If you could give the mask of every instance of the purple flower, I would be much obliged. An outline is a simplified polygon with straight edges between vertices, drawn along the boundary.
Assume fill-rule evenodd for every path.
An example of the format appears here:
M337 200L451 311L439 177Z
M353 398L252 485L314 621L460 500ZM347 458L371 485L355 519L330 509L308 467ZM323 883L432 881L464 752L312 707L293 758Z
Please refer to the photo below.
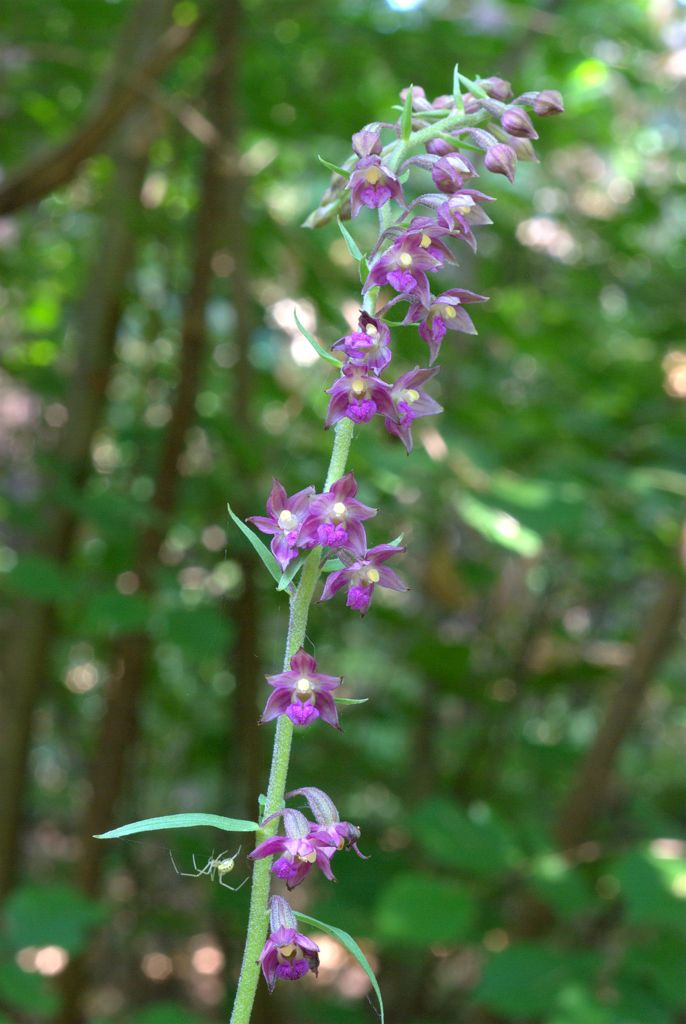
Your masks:
M382 164L381 159L378 155L372 154L360 158L357 163L346 185L351 195L351 216L355 217L363 205L369 208L376 209L393 199L404 205L402 190L400 183L394 174Z
M277 980L296 980L311 970L317 976L319 964L319 947L311 940L297 930L297 922L292 910L286 900L279 896L273 895L269 899L270 919L270 934L266 941L260 956L259 960L269 991L273 992Z
M356 500L357 484L352 473L348 473L333 484L329 491L313 499L299 536L299 544L304 547L312 547L319 545L336 548L349 546L353 543L365 545L365 533L361 523L377 514L376 510Z
M315 864L328 880L335 881L330 864L331 858L335 852L330 843L312 832L312 824L297 810L287 808L263 820L263 825L277 816L283 817L286 836L274 836L260 843L248 856L252 860L279 855L270 868L272 873L286 882L287 888L291 890L301 883Z
M453 195L445 202L441 203L438 209L438 225L448 228L450 234L465 241L476 252L476 241L472 229L472 225L482 225L492 223L485 211L479 206L479 202L490 201L494 198L472 189L465 189L458 193Z
M390 346L391 337L389 327L380 320L362 310L358 322L358 330L337 340L332 346L332 350L342 350L351 362L365 364L377 374L381 373L390 362L392 357Z
M349 363L342 366L342 376L325 392L331 395L325 424L327 428L333 425L345 416L357 423L366 423L377 413L393 416L393 408L390 398L390 385L369 374L367 364L356 365Z
M315 492L312 486L298 492L289 498L280 482L275 479L266 506L269 517L257 516L248 517L248 521L254 523L261 532L273 535L271 550L283 571L297 555L298 534L307 512L311 500Z
M362 859L369 859L358 850L357 843L361 835L359 827L347 822L341 822L339 812L330 797L324 792L316 787L302 787L286 794L286 800L298 796L304 796L307 801L316 823L310 826L311 834L317 836L334 848L334 852L346 849L352 849Z
M463 289L456 288L445 291L432 300L428 308L423 307L420 303L411 303L403 323L420 323L419 334L430 347L430 363L433 364L438 355L442 341L448 329L470 334L477 333L471 318L461 306L465 303L488 301L488 297Z
M336 706L331 692L339 687L342 681L341 677L335 677L318 673L315 659L308 654L301 648L290 660L290 670L266 677L268 684L274 688L274 692L269 696L260 720L262 724L284 713L296 726L306 726L319 718L336 728L340 728Z
M399 293L417 296L421 300L427 300L430 293L427 271L434 271L442 266L443 260L427 250L431 248L432 238L427 232L409 230L403 232L383 254L376 259L365 282L363 293L367 292L371 287L389 284Z
M405 551L404 547L392 545L380 545L370 549L358 548L350 550L344 549L339 553L345 568L331 572L324 587L320 600L324 601L329 599L344 586L348 587L346 606L365 614L369 608L376 585L403 592L409 589L401 580L394 571L383 564L387 560L395 555Z
M399 378L393 386L392 397L398 413L397 420L386 419L385 424L388 431L401 439L408 453L412 451L413 443L411 431L412 424L415 419L443 412L442 407L426 393L422 386L438 373L439 368L423 369L417 367Z

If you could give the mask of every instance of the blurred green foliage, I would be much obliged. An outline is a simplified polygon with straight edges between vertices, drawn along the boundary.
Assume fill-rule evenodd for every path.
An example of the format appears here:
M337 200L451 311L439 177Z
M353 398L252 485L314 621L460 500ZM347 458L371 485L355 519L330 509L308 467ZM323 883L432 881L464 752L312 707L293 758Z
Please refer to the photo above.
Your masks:
M520 91L549 87L562 90L568 113L540 123L539 165L521 165L515 186L483 174L483 188L497 197L493 228L480 229L478 257L461 252L461 283L492 297L476 315L480 337L445 341L437 395L447 412L421 432L411 460L374 425L360 434L351 458L364 501L383 509L369 527L373 544L404 533L410 595L381 599L363 623L335 601L313 611L309 633L322 669L345 675L344 696L371 698L365 706L342 708L343 737L314 728L295 743L291 779L330 791L345 818L359 822L369 863L338 855L336 888L318 882L299 892L298 908L354 934L378 970L390 1021L418 1024L540 1021L544 1024L675 1024L686 1019L686 822L684 652L678 646L657 668L641 713L620 751L599 818L571 861L555 849L553 826L666 572L676 567L686 488L684 461L686 208L684 10L672 0L425 0L414 5L373 0L243 0L237 105L247 240L240 256L249 283L251 426L245 438L236 381L235 257L228 234L218 248L195 417L179 467L179 494L147 592L130 575L140 535L156 519L150 500L177 383L180 316L189 282L203 145L187 126L202 113L212 43L205 28L155 87L154 116L160 120L133 223L137 246L127 276L114 360L83 489L64 479L55 460L90 270L99 260L99 229L117 164L116 150L97 153L69 185L0 224L2 358L0 442L6 464L1 563L6 624L19 597L54 604L55 620L44 688L36 708L18 868L20 883L5 903L0 946L0 1020L48 1021L59 1006L60 959L38 951L90 952L89 1024L170 1024L226 1020L240 956L248 897L175 875L169 856L184 865L209 857L213 839L203 831L112 845L101 902L84 898L74 869L98 725L120 638L143 630L154 652L139 703L140 729L112 827L134 818L189 810L242 816L235 662L248 563L257 581L258 637L252 656L266 673L279 666L287 619L286 600L226 515L227 500L244 515L260 512L274 474L292 491L322 480L331 438L321 429L331 371L293 331L293 305L312 313L317 338L328 345L341 335L360 292L356 272L334 224L316 233L298 227L329 181L316 155L344 162L350 134L370 120L388 118L399 89L413 81L434 95L448 91L456 59L467 74L502 74ZM7 171L72 133L103 75L131 1L23 0L3 25L0 162ZM373 1021L366 981L331 941L323 942L321 979L279 991L258 1020ZM69 508L78 519L73 549L63 562L36 553L36 541L55 508ZM398 330L399 367L406 370L424 357L412 332ZM350 228L364 249L374 228L362 218ZM178 25L194 17L194 2L174 8Z

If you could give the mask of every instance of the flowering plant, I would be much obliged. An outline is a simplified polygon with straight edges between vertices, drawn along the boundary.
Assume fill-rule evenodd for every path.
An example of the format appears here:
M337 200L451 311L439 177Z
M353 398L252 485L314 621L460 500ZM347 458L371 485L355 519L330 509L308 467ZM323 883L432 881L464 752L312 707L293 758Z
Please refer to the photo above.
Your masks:
M345 466L355 430L373 429L372 421L379 416L390 438L412 452L414 420L443 411L429 391L440 367L434 365L449 331L477 333L466 305L486 301L486 297L459 287L436 285L436 276L457 266L450 243L457 240L476 250L474 227L492 223L485 208L493 199L473 185L478 176L475 158L482 154L485 169L513 180L518 160L536 160L531 141L538 137L527 110L542 117L560 113L564 107L557 91L530 92L513 99L510 84L496 77L471 81L455 70L453 93L430 101L419 86L403 90L396 123L371 122L352 136L352 155L341 168L323 161L334 172L333 182L305 225L318 228L336 218L352 257L360 263L362 307L356 325L327 350L298 322L301 331L323 358L336 366L339 375L331 385L325 427L335 429L328 473L321 494L312 485L290 496L282 483L275 479L266 503L266 513L247 520L271 539L269 547L228 509L291 603L283 671L266 677L271 689L260 722L277 721L268 790L258 822L201 814L174 815L135 823L105 834L109 838L155 828L211 824L228 831L256 831L258 843L248 856L254 867L246 944L231 1022L248 1023L261 968L270 991L279 980L296 980L319 967L318 946L296 929L299 922L309 923L341 940L368 974L384 1015L378 984L359 946L346 932L293 911L284 897L270 894L272 876L285 882L289 891L302 883L314 867L332 881L335 855L350 848L364 860L358 848L359 827L341 820L333 800L317 787L307 786L285 793L293 730L313 727L318 719L339 729L336 693L342 677L319 672L315 658L304 649L309 612L322 572L329 572L319 599L327 602L345 587L347 607L366 615L377 587L406 592L408 586L387 563L404 552L399 540L369 546L365 526L378 512L358 499L358 483ZM405 308L402 325L416 325L420 348L428 363L395 375L391 312L397 304ZM343 222L366 210L377 211L380 230L372 250L364 255ZM312 818L285 803L297 797L305 799Z

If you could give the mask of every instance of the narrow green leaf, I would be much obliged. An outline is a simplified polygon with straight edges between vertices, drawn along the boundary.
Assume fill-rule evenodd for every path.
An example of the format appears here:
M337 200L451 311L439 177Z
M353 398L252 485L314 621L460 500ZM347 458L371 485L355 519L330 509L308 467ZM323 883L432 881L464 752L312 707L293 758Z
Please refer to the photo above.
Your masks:
M326 572L326 573L342 569L345 567L343 562L338 558L333 558L327 560L322 567L322 571Z
M408 89L401 119L401 133L403 141L407 141L410 137L412 129L412 112L413 90L413 85L411 84Z
M359 699L339 697L335 697L334 699L336 703L343 705L357 705L362 704L368 702L369 698L363 698Z
M276 588L279 592L287 590L293 580L304 564L304 557L293 562L282 574L279 580Z
M453 96L456 107L459 109L463 109L463 103L461 91L461 87L458 64L456 63L454 67L453 80Z
M384 1024L384 1010L381 992L375 976L364 954L354 939L345 931L320 921L305 914L296 911L295 915L298 920L313 927L323 931L339 941L343 946L356 960L368 976L379 1003L380 1019L380 1024Z
M453 145L454 148L465 149L475 152L483 152L478 146L468 142L462 135L459 140L451 135L446 133L440 133L437 137Z
M229 818L214 814L200 813L182 813L143 819L95 836L93 838L108 839L120 838L138 833L158 830L199 826L212 826L230 832L245 832L256 831L260 827L258 823L247 820Z
M396 537L396 538L389 542L389 546L399 547L402 543L404 535L402 533Z
M340 166L334 164L318 154L318 159L326 168L335 173L346 178L350 178L350 171Z
M300 332L308 341L319 355L323 359L340 368L341 363L338 359L320 345L316 339L302 324L295 309L294 310L294 316L296 324Z
M253 532L233 511L227 502L227 508L230 516L250 543L278 585L282 575L282 570L276 559L271 552Z
M359 248L352 235L347 229L340 218L338 216L337 221L339 229L343 237L349 252L353 258L358 261L363 260L363 254Z
M468 78L458 71L457 76L461 84L465 85L468 90L475 96L482 98L488 98L488 94L478 82Z

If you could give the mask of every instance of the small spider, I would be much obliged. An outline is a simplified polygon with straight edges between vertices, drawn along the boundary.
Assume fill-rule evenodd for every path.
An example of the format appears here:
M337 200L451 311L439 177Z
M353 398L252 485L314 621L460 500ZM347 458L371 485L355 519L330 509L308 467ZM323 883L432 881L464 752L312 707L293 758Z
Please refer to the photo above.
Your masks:
M213 881L216 875L220 884L234 892L238 891L248 880L247 876L238 886L234 887L224 880L224 876L233 870L236 859L240 853L240 848L230 857L225 856L229 851L224 851L215 858L214 851L203 868L198 867L194 853L192 857L194 872L184 872L179 870L170 851L170 856L175 872L181 876L195 878L206 875Z

